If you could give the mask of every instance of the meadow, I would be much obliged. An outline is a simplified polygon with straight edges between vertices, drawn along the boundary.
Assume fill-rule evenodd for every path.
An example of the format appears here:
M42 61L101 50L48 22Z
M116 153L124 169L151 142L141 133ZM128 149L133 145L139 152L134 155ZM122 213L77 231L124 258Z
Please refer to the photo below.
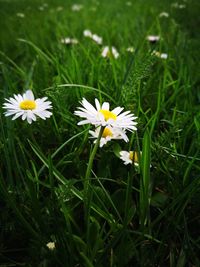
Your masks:
M200 261L200 108L200 63L199 59L200 49L199 17L200 3L196 0L180 0L176 2L169 0L97 0L45 0L0 0L0 111L0 266L5 267L9 266L46 267L52 266L81 267L200 267ZM36 100L22 100L22 95L26 92L33 94ZM83 99L87 100L87 119L83 114ZM37 106L46 107L49 112L39 110L34 114ZM19 113L7 110L14 104ZM121 120L117 110L124 114ZM84 118L88 121L84 124L80 123Z

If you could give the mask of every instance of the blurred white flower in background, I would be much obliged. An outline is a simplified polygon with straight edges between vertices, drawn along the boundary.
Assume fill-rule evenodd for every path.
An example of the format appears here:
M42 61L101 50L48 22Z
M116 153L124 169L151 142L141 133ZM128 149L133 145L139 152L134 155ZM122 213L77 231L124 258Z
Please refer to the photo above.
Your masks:
M161 12L159 15L159 17L167 17L165 18L169 17L169 13L165 12Z
M20 18L24 18L25 16L25 14L23 13L17 13L16 16Z
M45 245L47 246L49 250L53 250L57 247L55 247L55 242L49 242Z
M86 37L88 37L92 38L92 32L89 30L87 29L83 31L83 35Z
M149 42L154 43L158 42L160 40L160 36L156 35L148 35L146 38Z
M89 30L87 29L83 31L83 35L86 37L90 38L98 44L101 45L103 41L103 38L97 35L98 34L94 34Z
M97 7L94 6L90 8L91 11L96 12L97 8Z
M135 52L135 48L131 46L130 48L129 46L126 50L127 52L134 53Z
M71 45L78 44L78 40L75 38L65 37L67 38L62 38L61 41L61 43L68 45L73 44Z
M185 4L180 4L176 2L175 2L171 4L171 7L179 9L183 9L187 7L186 6Z
M102 51L101 56L102 54L102 57L106 58L110 58L112 57L116 59L119 57L119 54L116 48L112 46L111 49L109 46L105 46Z
M48 9L48 5L49 4L45 3L43 4L37 8L41 11L44 11L47 7Z
M183 9L187 7L186 6L185 4L180 4L179 7L179 9Z
M97 44L101 45L103 41L103 38L97 35L98 34L93 34L92 36L92 40L96 42Z
M44 11L45 8L43 6L39 6L38 8L40 11Z
M62 6L58 6L56 9L57 12L59 12L63 10L64 8Z
M166 53L162 53L158 51L153 50L155 51L152 52L152 55L154 55L162 59L167 59L168 58L168 54Z
M71 7L72 11L80 11L83 7L83 5L79 4L73 4Z
M127 6L132 6L132 2L128 1L126 3Z

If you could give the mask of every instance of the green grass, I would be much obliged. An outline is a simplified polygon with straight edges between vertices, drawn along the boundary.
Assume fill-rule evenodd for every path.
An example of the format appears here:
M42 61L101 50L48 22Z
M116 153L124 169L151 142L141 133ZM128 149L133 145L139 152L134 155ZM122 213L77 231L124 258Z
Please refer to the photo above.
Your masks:
M19 119L12 121L10 117L5 118L3 107L0 114L0 205L1 209L0 228L0 266L28 266L111 267L156 267L200 267L199 251L200 247L199 231L200 227L199 205L200 181L199 171L200 153L199 69L200 65L198 58L200 43L198 20L200 5L196 0L179 1L187 7L180 9L172 7L173 1L162 0L132 1L132 6L127 6L124 0L79 1L84 7L78 12L71 12L72 0L49 0L46 7L43 1L0 0L0 15L1 21L0 40L0 82L0 102L4 104L4 99L31 88L37 97L48 96L53 105L53 116L45 121L39 119L31 125ZM102 148L95 147L88 133L90 126L77 126L79 119L74 114L83 96L94 105L94 97L98 98L101 102L108 101L112 107L121 106L137 115L138 131L128 134L129 142L114 140ZM103 45L115 46L120 54L119 59L105 59L100 56L102 47L82 35L86 28L103 37ZM119 150L131 150L142 151L139 168L124 164L119 157ZM68 46L61 44L60 39L68 36L79 39L79 45ZM156 44L149 44L145 37L151 34L161 36L161 40ZM153 49L168 54L168 59L164 60L151 55ZM56 249L50 251L45 244L55 242ZM169 12L169 18L159 17L162 11ZM127 52L126 48L132 46L136 49L134 53ZM24 18L19 17L16 13L24 13Z

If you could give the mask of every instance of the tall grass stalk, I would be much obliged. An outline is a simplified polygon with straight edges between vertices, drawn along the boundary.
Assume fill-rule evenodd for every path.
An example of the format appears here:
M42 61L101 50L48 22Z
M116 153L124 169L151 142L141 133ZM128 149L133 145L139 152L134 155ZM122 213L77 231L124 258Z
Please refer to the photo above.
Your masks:
M150 164L151 166L150 156L151 152L150 151L150 144L151 140L150 135L148 129L147 129L144 134L142 146L143 147L142 152L142 166L141 168L142 178L140 181L140 223L143 230L145 226L150 226L150 211L151 189L152 183L151 185L150 170Z

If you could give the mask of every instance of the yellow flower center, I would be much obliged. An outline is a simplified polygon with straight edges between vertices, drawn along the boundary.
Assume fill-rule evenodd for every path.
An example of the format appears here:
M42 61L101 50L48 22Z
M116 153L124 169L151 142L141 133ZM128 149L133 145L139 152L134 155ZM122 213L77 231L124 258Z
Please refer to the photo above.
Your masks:
M111 136L112 137L113 136L112 132L109 128L105 128L103 132L102 137L107 138L105 137Z
M101 110L103 109L99 110L99 112L103 114L106 121L110 119L116 120L117 116L115 114L108 110Z
M36 108L36 104L35 101L31 100L25 100L21 102L19 106L20 106L21 109L26 110L32 110Z
M132 162L133 161L134 153L135 152L131 151L129 153L129 158Z
M134 152L134 162L138 162L139 161L138 157L138 153L136 152Z
M138 153L134 151L130 151L129 154L129 158L131 161L138 162Z

